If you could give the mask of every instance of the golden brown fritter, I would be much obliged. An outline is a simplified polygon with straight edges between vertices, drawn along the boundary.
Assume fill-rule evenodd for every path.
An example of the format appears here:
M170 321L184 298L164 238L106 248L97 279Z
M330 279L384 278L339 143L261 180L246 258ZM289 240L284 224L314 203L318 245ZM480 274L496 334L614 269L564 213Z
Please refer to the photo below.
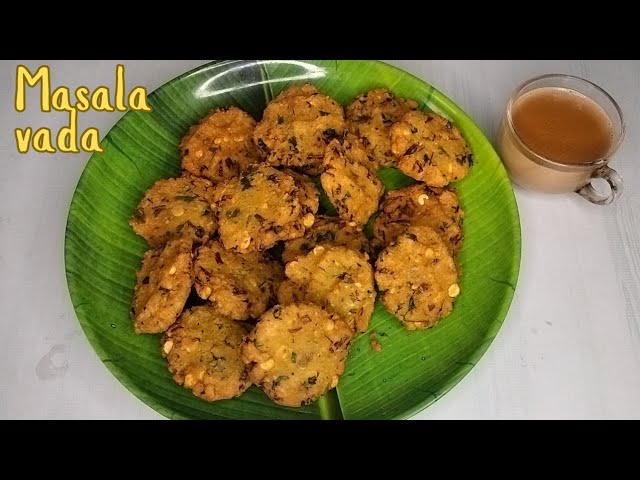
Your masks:
M424 225L432 228L439 234L453 255L457 254L463 238L462 225L464 213L459 204L456 192L448 189L430 188L424 184L418 183L411 186L391 191L386 194L381 203L380 212L373 225L373 238L372 243L376 249L385 248L394 242L398 236L406 232L412 225Z
M135 286L132 307L133 322L136 333L157 333L164 332L169 326L175 322L185 305L193 283L192 256L192 240L187 236L182 236L169 241L166 246L150 250L145 253L140 270L137 273L137 281Z
M376 172L371 166L365 150L356 138L352 136L345 139L342 145L338 140L333 140L326 149L321 177L321 183L328 197L331 201L340 217L361 228L366 224L369 218L378 209L378 203L384 192L384 186L377 176Z
M263 251L271 247L278 241L302 237L307 229L313 225L318 207L318 191L310 181L303 181L301 176L295 178L266 164L251 166L239 177L227 180L216 187L214 200L218 214L220 239L224 247L242 253L249 251Z
M197 242L203 242L216 231L217 225L211 206L213 195L213 184L208 180L183 173L180 177L160 180L147 190L129 222L135 232L142 237L152 246L162 245L177 234L182 234L188 231L192 239Z
M182 168L194 175L206 178L216 183L228 178L237 177L245 167L260 160L258 152L253 142L252 137L256 122L250 115L236 107L222 107L212 111L197 124L191 127L180 143L180 151L182 158Z
M432 328L439 319L448 315L452 310L455 297L460 293L456 265L448 249L437 233L431 228L424 226L415 226L399 237L395 243L385 249L377 260L375 278L381 294L381 301L387 310L402 322L407 330Z
M268 258L265 254L258 252L247 252L242 255L226 249L217 241L213 241L198 248L194 262L195 282L195 288L199 296L204 299L212 302L220 314L235 320L244 320L257 318L275 303L277 287L284 276L282 265Z
M384 88L378 88L358 96L345 110L348 130L360 138L366 149L367 153L376 166L394 166L395 158L391 150L390 127L399 120L406 113L419 107L416 101L396 97Z
M251 384L247 378L246 367L240 355L245 330L240 323L224 317L212 306L198 306L185 311L178 320L163 336L161 349L163 357L167 358L169 369L176 383L192 390L193 394L207 401L213 401L233 398L242 394Z
M285 242L282 257L284 264L294 260L298 257L307 254L311 251L318 245L329 246L329 245L344 246L352 250L362 253L369 253L369 243L366 237L362 231L349 225L348 222L338 217L316 216L315 222L311 228L307 230L303 237Z
M298 406L310 404L331 389L335 388L344 370L352 332L348 325L336 315L332 315L317 305L311 304L293 304L286 306L276 306L262 316L257 324L245 340L242 350L242 358L248 367L250 380L261 388L276 403L286 406Z
M473 162L473 156L465 140L457 128L448 120L432 112L411 111L405 114L400 121L392 126L390 130L392 150L397 159L396 165L403 173L432 187L443 187L465 176Z
M346 321L355 331L362 332L366 331L372 314L376 295L372 268L364 254L339 246L316 246L310 253L287 264L284 272L289 280L282 283L278 291L278 300L282 305L302 301L312 302L327 308L329 312L337 314Z
M293 86L282 92L266 107L262 119L255 128L253 139L263 157L270 165L294 168L310 175L317 175L321 171L325 147L331 140L342 136L345 129L344 113L342 108L336 101L322 94L313 86L309 84Z

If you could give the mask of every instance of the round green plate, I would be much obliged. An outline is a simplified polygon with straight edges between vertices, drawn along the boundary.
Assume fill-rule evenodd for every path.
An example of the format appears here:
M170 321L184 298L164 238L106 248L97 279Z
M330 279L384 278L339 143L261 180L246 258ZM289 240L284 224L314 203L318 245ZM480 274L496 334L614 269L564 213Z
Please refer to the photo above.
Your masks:
M105 365L130 391L148 405L169 418L242 419L320 419L382 419L405 418L427 407L454 386L478 361L496 335L506 315L513 296L520 263L520 229L517 207L510 182L495 150L472 120L454 103L430 85L397 68L375 61L226 61L205 65L174 79L148 96L153 113L128 112L111 130L102 142L104 153L92 155L77 186L69 212L65 243L65 268L72 302L85 334ZM375 87L385 87L397 95L417 100L423 109L430 109L447 117L459 127L473 151L475 163L469 175L456 185L465 214L463 247L460 253L461 291L452 314L431 330L407 332L378 302L368 332L354 339L346 370L337 389L310 406L293 409L276 406L254 386L239 399L210 403L201 400L173 382L160 353L159 336L135 335L128 315L136 272L147 245L133 233L127 222L145 190L159 178L174 176L180 171L178 144L185 131L215 106L236 105L258 118L268 102L292 83L310 82L345 106L357 95ZM389 189L407 184L407 177L390 168L379 173ZM370 348L370 335L375 330L383 351L377 353Z

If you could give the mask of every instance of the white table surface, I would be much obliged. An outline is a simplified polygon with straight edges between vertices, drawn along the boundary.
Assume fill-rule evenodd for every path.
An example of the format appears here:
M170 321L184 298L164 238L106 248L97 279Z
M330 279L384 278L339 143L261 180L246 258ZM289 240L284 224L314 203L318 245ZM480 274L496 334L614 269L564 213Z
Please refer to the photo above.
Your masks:
M640 418L640 62L600 61L389 61L432 83L472 116L492 140L508 97L517 84L537 74L557 72L582 76L601 85L617 100L626 116L627 138L612 164L624 178L625 192L616 204L605 207L593 206L574 194L550 196L515 189L522 222L522 263L516 294L505 323L490 348L474 369L442 399L415 417L420 419L495 418ZM71 305L64 275L63 252L64 234L68 205L89 154L18 155L12 130L18 126L46 126L57 131L67 120L66 112L41 113L35 106L35 95L28 95L27 111L19 114L13 110L16 62L0 61L0 338L3 344L0 366L0 418L91 419L161 419L159 415L128 392L102 364L83 335ZM150 90L205 61L28 61L26 66L51 65L53 86L113 86L116 63L125 64L127 86L144 85ZM79 130L96 125L103 136L122 114L89 112L80 115Z

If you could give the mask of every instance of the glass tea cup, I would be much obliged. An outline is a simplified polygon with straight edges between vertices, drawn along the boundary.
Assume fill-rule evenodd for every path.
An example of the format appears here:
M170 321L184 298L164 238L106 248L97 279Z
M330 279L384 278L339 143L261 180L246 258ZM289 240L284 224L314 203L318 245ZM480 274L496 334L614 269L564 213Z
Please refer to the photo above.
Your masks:
M606 205L618 198L622 191L623 182L618 173L607 165L623 141L625 128L622 112L613 98L600 87L582 78L560 74L550 74L533 78L520 85L509 101L499 129L497 140L497 149L512 180L522 187L533 190L552 193L560 193L575 192L594 204ZM613 136L609 150L602 157L579 163L561 163L539 154L526 145L514 128L512 112L515 104L524 95L539 88L557 88L576 92L593 101L602 108L609 120ZM603 179L610 185L610 193L605 196L598 193L591 183L595 179Z

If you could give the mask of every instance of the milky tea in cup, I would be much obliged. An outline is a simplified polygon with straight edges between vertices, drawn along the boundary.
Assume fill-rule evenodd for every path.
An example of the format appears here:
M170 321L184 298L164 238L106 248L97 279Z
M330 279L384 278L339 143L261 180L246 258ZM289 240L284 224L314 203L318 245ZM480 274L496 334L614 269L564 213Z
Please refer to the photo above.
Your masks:
M583 79L565 75L547 75L529 80L518 89L510 100L498 134L497 148L512 180L521 186L529 189L553 193L577 192L591 202L602 205L610 203L622 192L622 181L617 172L607 166L611 157L620 145L624 136L624 124L621 111L615 101L601 88ZM611 190L608 196L602 196L589 183L595 178L602 178L609 183Z

